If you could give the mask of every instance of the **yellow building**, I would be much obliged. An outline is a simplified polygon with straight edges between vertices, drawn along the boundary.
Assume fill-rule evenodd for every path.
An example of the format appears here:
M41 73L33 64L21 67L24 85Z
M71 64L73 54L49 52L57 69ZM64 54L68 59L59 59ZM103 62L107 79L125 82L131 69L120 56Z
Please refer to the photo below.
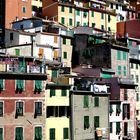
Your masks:
M70 28L72 28L78 26L86 26L93 27L104 30L115 32L116 30L116 24L117 20L116 19L116 15L115 10L109 9L108 5L105 2L92 0L93 1L85 0L86 1L72 0L74 1L66 0L62 1L54 2L54 0L42 0L43 7L42 12L43 12L43 16L46 17L51 20L54 20Z
M58 69L54 69L50 68L48 70L48 83L46 87L46 126L46 133L45 131L46 136L46 140L54 139L61 140L69 140L70 138L70 112L69 93L69 87L70 89L69 83L69 79L65 77L61 76L58 76L59 73Z

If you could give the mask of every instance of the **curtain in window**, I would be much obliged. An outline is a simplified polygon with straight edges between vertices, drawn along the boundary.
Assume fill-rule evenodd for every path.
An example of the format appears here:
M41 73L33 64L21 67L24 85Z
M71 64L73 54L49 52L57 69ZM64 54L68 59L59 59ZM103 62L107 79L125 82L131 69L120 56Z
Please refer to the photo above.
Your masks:
M24 88L24 80L17 80L16 82L16 86L17 90L23 92Z
M42 81L40 80L35 80L35 91L40 92L42 91Z
M35 127L35 138L41 140L42 140L42 127Z
M21 127L17 127L16 130L16 140L23 140L23 128Z
M84 129L88 129L89 127L89 116L84 116Z
M87 108L89 105L89 98L86 94L83 98L84 106L84 108Z

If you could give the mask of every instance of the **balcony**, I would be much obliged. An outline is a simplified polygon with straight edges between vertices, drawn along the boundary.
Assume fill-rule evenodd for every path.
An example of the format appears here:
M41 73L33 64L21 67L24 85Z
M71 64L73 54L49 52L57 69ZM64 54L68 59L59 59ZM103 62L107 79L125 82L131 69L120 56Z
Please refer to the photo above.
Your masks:
M134 80L126 78L118 78L118 83L121 84L130 85L134 85Z

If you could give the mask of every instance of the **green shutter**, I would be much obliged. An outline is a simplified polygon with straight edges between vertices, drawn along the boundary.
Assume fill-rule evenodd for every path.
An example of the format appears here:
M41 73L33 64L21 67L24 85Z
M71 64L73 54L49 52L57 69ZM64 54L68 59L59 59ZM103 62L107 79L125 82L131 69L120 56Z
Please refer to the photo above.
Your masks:
M88 129L89 127L89 116L84 116L84 129Z
M22 12L25 13L26 13L26 7L22 7Z
M94 12L93 10L91 14L92 16L93 18L94 16Z
M139 93L137 93L136 96L136 101L139 101Z
M41 92L42 90L42 81L40 80L35 80L35 91Z
M123 52L123 60L126 60L126 52Z
M111 105L109 105L109 113L112 113L113 111L113 106Z
M121 75L121 66L118 66L118 75Z
M0 128L0 140L3 140L3 128Z
M3 79L0 79L0 91L4 89L4 83Z
M119 113L121 112L120 104L117 104L116 107L116 112Z
M61 11L64 12L64 6L62 4L61 9Z
M66 89L62 89L61 92L61 96L67 96L67 90Z
M65 59L67 59L67 52L63 52L64 58Z
M72 7L69 7L69 13L72 13Z
M20 61L19 62L19 68L20 72L25 72L25 68L26 64L24 60Z
M83 104L84 102L83 107L85 108L89 107L89 99L88 95L84 95L83 98Z
M112 122L110 122L110 133L114 132L112 130Z
M16 56L20 56L20 49L15 49Z
M94 116L94 127L96 128L100 127L99 120L99 116Z
M64 24L65 24L65 18L63 17L61 17L61 23Z
M124 76L126 76L126 66L122 67L124 68Z
M76 15L80 16L78 15L80 15L80 10L76 10Z
M66 44L66 38L63 38L63 44Z
M24 80L17 80L16 83L16 87L18 91L23 92L24 88Z
M68 133L68 128L63 128L63 139L68 139L69 137L69 133L68 135L69 131Z
M0 102L0 116L3 116L3 102Z
M50 140L55 140L55 128L51 128L50 131Z
M119 133L120 129L120 122L116 122L116 131L118 131Z
M101 19L104 19L104 13L101 13Z
M35 138L41 140L42 138L42 127L35 127Z
M117 59L120 60L121 60L121 51L117 51Z
M99 106L99 97L94 97L94 106L97 107Z
M17 127L16 130L16 140L23 140L23 128L21 127Z
M57 70L52 70L52 78L56 78L57 76Z
M50 89L50 97L53 96L55 96L55 89Z
M69 21L69 25L72 26L72 19L70 17Z
M108 17L108 22L110 22L111 18L109 14Z

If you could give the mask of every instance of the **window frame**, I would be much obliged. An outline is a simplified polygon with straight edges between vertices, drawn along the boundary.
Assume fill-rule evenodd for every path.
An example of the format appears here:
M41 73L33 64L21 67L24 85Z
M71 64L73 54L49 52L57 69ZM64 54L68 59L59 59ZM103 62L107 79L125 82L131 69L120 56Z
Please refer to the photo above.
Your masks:
M17 107L17 103L22 103L22 113L16 115L18 116L16 117L23 116L24 116L24 101L18 100L20 101L16 101L15 104L15 113L17 113L17 109L19 109ZM20 105L19 104L19 106L20 106Z
M49 140L55 140L56 136L56 128L49 128ZM55 131L54 132L53 131L54 135L55 136L51 137L50 133L51 135L51 130Z
M39 125L35 125L34 128L34 140L36 140L36 135L35 137L36 134L35 129L38 127L40 127L42 132L42 136L43 138L43 126ZM42 137L41 139L42 140Z
M43 114L43 105L42 101L35 101L34 104L34 114L37 116L42 116ZM36 105L37 103L41 103L41 113L36 112ZM39 107L39 104L38 105Z
M26 6L22 6L22 13L26 13Z
M4 128L2 127L0 127L1 130L2 128L2 140L4 140Z
M16 126L15 129L14 134L15 132L14 137L15 137L14 140L16 140L16 129L18 128L22 128L22 134L23 140L24 140L24 127L22 126Z

